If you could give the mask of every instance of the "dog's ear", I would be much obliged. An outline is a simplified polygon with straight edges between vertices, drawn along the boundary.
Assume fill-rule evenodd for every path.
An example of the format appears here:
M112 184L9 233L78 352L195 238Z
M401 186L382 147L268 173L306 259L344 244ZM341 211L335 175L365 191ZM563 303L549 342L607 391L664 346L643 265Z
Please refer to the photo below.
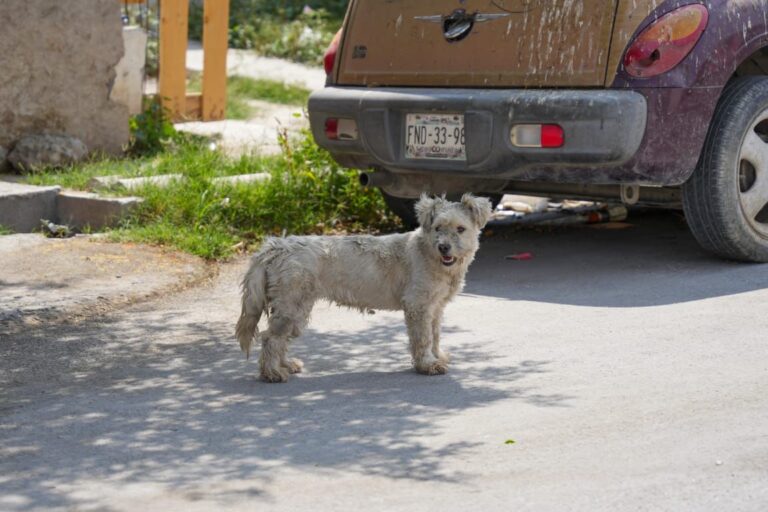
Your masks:
M422 193L419 200L415 205L415 211L419 225L425 229L429 229L436 215L437 210L445 201L441 198L431 198L426 193Z
M478 228L483 228L488 221L492 213L492 205L490 199L483 197L477 197L467 193L462 196L461 201L462 206L466 209Z

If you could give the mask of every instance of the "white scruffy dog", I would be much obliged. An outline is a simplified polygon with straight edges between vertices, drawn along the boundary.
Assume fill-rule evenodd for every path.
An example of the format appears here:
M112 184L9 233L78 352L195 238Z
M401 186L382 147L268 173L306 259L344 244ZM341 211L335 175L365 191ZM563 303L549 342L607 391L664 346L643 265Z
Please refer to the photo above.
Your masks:
M465 274L479 246L479 234L492 213L490 200L465 194L459 203L423 195L415 206L420 227L412 232L382 236L310 236L267 239L259 252L255 254L243 281L242 312L237 324L236 335L242 349L248 356L254 337L260 339L262 348L259 361L261 376L267 382L286 382L289 373L300 373L303 363L287 355L289 341L299 335L306 326L315 301L322 299L362 310L376 309L404 311L413 363L418 372L429 375L442 374L447 371L448 357L439 347L441 318L445 306L463 287ZM268 316L268 330L259 334L257 326L263 312Z

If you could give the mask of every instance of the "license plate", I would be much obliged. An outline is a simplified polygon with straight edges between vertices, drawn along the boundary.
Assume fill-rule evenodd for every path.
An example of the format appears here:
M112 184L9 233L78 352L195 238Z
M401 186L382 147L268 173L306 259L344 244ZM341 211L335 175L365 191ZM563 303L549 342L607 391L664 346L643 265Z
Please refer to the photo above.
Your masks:
M405 132L405 157L411 159L461 160L466 161L464 115L458 114L434 114L412 113L406 115Z

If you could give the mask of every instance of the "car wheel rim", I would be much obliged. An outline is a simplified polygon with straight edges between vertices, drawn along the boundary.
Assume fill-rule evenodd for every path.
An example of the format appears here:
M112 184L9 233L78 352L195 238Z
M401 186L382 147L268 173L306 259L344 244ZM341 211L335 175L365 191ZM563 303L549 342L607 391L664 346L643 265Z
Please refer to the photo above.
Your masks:
M743 141L738 162L738 185L740 205L745 218L751 227L762 236L768 238L768 109L760 114L750 127Z

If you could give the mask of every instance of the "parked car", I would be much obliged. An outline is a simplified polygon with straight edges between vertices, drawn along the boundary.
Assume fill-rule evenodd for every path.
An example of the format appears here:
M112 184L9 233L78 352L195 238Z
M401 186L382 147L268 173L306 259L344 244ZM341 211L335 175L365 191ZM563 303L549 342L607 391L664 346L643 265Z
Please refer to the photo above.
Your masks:
M513 192L552 197L577 197L682 207L693 234L704 248L723 257L747 261L768 262L768 3L764 0L481 0L351 0L345 22L325 56L327 87L310 95L309 114L314 138L344 166L362 169L361 182L380 187L392 209L406 217L413 199L423 191L449 194L470 191L491 195Z

